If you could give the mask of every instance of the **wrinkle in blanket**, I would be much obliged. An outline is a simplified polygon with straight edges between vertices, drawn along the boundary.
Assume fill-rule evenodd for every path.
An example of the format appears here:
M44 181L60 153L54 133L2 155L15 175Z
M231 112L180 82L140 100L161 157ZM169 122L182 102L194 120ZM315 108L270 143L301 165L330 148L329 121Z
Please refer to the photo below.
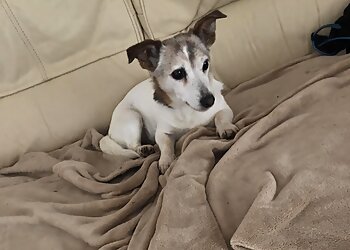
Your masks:
M129 160L124 158L102 154L98 147L98 142L102 135L91 128L82 140L49 153L30 153L22 157L14 166L0 170L2 183L0 190L0 198L3 202L0 206L0 249L8 250L23 249L16 243L18 235L39 239L26 245L26 249L48 249L48 243L54 249L194 249L228 249L224 241L206 198L205 184L211 169L233 142L218 140L214 129L201 127L188 132L176 145L178 158L172 166L172 172L160 177L157 163L159 156L158 152L144 159ZM31 176L37 172L41 173L32 179L10 182L12 176L18 174ZM60 241L55 241L59 231ZM28 225L32 226L32 230L28 230ZM171 227L171 234L167 233Z
M185 249L240 249L262 250L285 249L350 249L350 156L348 152L350 137L350 56L324 57L308 56L236 87L225 97L236 115L235 123L241 129L233 141L219 140L214 129L201 127L191 130L179 140L176 146L177 158L165 175L159 175L157 164L159 152L144 159L129 160L125 158L101 154L97 142L103 136L93 129L89 130L82 140L49 153L37 152L25 154L14 166L0 170L0 250L24 249L31 250L128 249L132 250Z

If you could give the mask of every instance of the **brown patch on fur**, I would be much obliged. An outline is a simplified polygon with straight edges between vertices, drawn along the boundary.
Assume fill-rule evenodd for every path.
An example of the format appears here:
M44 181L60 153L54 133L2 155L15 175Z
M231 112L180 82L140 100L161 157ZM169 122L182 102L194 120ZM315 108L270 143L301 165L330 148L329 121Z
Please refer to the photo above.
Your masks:
M157 78L160 83L161 81L169 76L175 68L174 69L174 64L181 68L181 62L187 59L190 63L190 58L187 58L183 52L185 46L188 53L188 45L190 50L189 55L193 64L195 64L197 57L207 56L209 59L209 50L203 43L198 36L194 35L192 32L186 33L181 33L171 38L162 41L163 46L161 51L162 63L158 65L157 69L151 74L153 77ZM194 68L196 65L190 65Z
M228 16L217 10L215 10L202 18L196 23L193 29L193 33L198 36L207 47L210 47L215 41L216 20L216 19L225 18Z
M172 104L171 98L169 97L165 91L161 89L157 80L154 76L152 79L152 80L154 83L154 92L153 99L157 102L161 104L162 104L167 107L172 108L171 104Z
M160 51L162 45L161 41L148 39L141 42L132 46L127 49L127 54L129 62L130 64L134 59L138 59L139 62L141 67L152 72L155 70L158 64Z
M186 44L187 50L189 55L189 59L192 67L194 67L195 53L195 49L196 47L195 43L191 41L187 41Z

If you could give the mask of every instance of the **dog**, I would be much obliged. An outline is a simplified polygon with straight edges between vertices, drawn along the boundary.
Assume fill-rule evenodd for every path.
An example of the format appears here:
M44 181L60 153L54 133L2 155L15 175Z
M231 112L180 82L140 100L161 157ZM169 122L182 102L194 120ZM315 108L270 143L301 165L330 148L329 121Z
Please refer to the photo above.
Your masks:
M160 156L158 167L163 175L175 158L174 149L175 141L187 131L195 127L208 125L214 123L218 134L221 138L232 139L239 129L232 123L233 113L222 95L223 84L215 79L210 69L210 48L215 40L216 20L228 17L220 11L216 10L203 17L187 32L181 33L163 41L155 40L145 40L127 49L127 56L130 63L137 59L141 67L149 71L150 78L138 84L130 90L124 98L117 106L113 112L108 134L100 140L100 147L103 153L118 155L124 155L131 158L144 157L154 153L154 142L159 146Z

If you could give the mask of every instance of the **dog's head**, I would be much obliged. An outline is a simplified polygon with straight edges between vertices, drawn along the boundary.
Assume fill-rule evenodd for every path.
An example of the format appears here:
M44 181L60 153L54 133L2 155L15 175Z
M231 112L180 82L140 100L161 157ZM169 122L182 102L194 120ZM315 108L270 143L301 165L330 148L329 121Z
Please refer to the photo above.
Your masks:
M213 77L210 71L210 57L209 53L211 45L215 42L216 19L223 18L227 16L217 10L205 16L196 23L193 29L186 33L182 33L163 41L155 40L146 40L127 49L128 58L130 63L136 58L139 62L142 68L147 69L150 73L153 79L155 88L154 99L170 107L175 103L185 103L195 110L200 111L206 110L214 104L215 100L212 90L212 85Z

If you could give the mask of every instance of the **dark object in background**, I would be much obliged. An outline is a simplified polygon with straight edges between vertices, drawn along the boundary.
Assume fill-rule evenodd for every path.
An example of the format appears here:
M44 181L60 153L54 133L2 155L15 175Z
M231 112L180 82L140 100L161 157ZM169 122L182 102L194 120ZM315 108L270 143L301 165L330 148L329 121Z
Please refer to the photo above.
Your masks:
M332 56L337 54L345 49L347 54L350 53L350 3L345 9L342 16L333 24L325 25L321 27L315 32L311 34L311 38L312 44L315 50L317 50L320 54ZM317 35L321 30L325 28L329 28L330 27L331 29L329 36L321 35Z

